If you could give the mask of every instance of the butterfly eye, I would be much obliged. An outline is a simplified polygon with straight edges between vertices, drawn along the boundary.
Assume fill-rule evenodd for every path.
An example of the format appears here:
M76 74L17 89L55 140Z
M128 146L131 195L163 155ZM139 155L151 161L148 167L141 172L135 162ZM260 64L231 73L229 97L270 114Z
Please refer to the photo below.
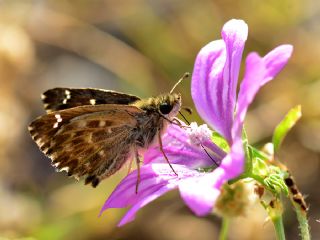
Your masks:
M173 106L169 104L166 102L162 103L161 102L159 109L162 114L169 114L171 111L173 107Z

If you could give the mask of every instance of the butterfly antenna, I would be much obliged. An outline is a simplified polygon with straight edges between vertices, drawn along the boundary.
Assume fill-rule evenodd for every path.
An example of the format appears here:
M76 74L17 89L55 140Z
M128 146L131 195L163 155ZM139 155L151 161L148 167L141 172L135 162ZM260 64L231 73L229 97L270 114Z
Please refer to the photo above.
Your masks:
M181 107L181 109L187 112L191 115L193 111L192 112L192 108L188 107Z
M205 148L201 142L200 144L202 148L213 163L218 167L219 165L212 157Z
M186 118L181 112L180 110L179 113L186 122L189 126L190 124L190 123Z
M189 77L190 73L187 72L185 73L184 74L177 82L173 87L170 92L170 95L174 90L185 78Z

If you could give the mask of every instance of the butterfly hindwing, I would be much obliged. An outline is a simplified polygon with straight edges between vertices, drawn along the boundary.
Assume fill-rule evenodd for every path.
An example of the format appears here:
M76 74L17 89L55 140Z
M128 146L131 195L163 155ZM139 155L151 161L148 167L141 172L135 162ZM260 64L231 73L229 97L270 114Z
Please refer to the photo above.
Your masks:
M54 111L66 109L75 107L79 106L90 105L113 104L127 105L141 99L133 95L126 94L118 92L105 90L101 89L87 88L80 89L72 88L55 88L48 90L42 94L42 98L44 105L45 110L49 113Z
M77 107L69 109L54 112L40 117L30 124L29 130L33 138L39 147L47 156L51 158L54 166L60 170L66 170L70 176L80 177L86 175L86 183L92 182L93 187L97 185L101 179L111 175L121 168L124 163L132 153L132 147L136 138L134 135L139 115L145 113L140 109L133 106L107 104L107 105Z

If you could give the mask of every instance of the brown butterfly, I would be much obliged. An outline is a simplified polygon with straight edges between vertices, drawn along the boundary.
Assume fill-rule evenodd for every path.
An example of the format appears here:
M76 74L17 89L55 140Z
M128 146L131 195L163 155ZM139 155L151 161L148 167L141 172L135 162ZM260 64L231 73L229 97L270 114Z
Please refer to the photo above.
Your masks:
M136 159L138 174L136 191L138 187L140 155L151 145L158 144L168 163L168 159L163 151L161 137L169 123L180 124L175 118L181 107L181 98L180 94L173 93L174 88L190 74L186 73L177 83L169 93L142 100L135 96L112 91L97 89L54 88L43 93L42 98L47 114L39 117L31 123L28 129L33 139L44 154L51 158L53 164L59 171L66 170L69 176L79 178L86 175L85 184L91 183L93 187L97 186L101 180L117 172L128 159Z

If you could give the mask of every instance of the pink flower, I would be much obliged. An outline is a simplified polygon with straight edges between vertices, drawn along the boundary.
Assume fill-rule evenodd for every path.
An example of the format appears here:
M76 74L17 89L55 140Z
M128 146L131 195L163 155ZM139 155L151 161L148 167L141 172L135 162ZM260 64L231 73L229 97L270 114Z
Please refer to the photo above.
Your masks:
M248 32L247 24L243 21L234 19L227 22L222 29L222 39L211 42L201 49L196 59L192 79L191 92L197 111L207 124L214 129L226 139L230 146L230 152L226 153L211 141L212 131L205 125L199 126L193 122L188 130L172 124L163 136L164 150L178 175L176 176L165 161L163 155L157 147L148 149L144 157L144 166L140 167L141 179L138 193L135 192L138 171L134 171L122 180L103 206L101 213L109 208L116 208L131 207L119 224L120 226L134 219L136 212L147 204L170 190L178 188L182 199L197 216L203 216L210 213L220 193L221 186L229 180L238 176L244 171L245 157L242 140L242 130L245 116L248 108L260 88L266 83L274 78L286 64L292 53L292 45L281 45L270 52L262 58L256 53L251 53L247 56L245 74L237 96L236 91L241 60L244 47ZM209 172L199 171L199 169L211 166L214 170ZM205 152L202 146L206 149L210 156Z

